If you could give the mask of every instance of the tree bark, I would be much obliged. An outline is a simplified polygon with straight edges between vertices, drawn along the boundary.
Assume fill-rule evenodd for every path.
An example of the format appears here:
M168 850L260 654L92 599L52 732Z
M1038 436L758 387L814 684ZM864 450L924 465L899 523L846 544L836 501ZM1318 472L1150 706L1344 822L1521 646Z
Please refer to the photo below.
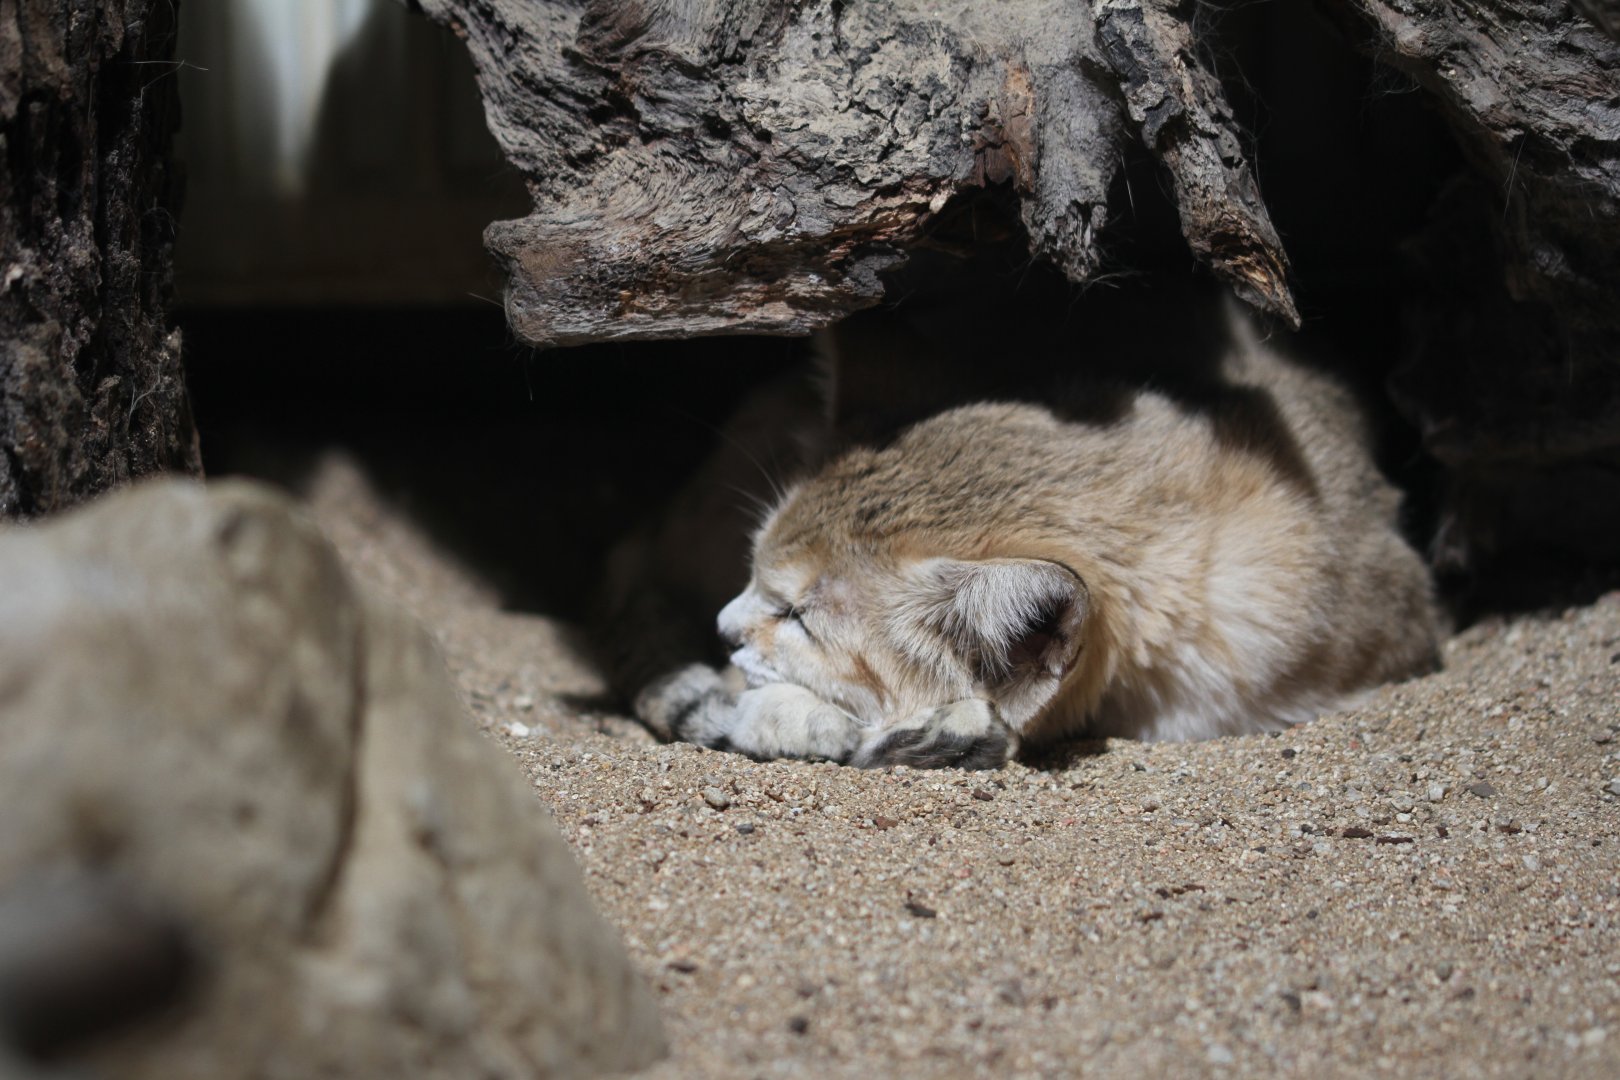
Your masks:
M178 119L174 51L176 0L0 0L0 388L0 517L30 517L54 511L135 476L163 470L200 471L200 460L181 369L179 336L167 324L177 187L169 155L170 137Z
M988 183L1009 182L1018 194L1033 254L1051 259L1078 283L1098 273L1097 234L1112 210L1109 189L1126 142L1137 138L1167 168L1190 249L1252 302L1297 323L1284 246L1273 227L1219 79L1193 28L1197 5L1176 0L1043 0L990 6L968 0L886 4L723 0L707 3L595 0L410 0L466 39L477 64L491 128L528 181L537 209L525 220L493 224L486 238L511 275L510 318L519 335L539 345L736 332L802 333L878 299L878 273L896 263L950 197ZM1612 334L1620 183L1620 51L1604 34L1612 4L1592 0L1579 11L1557 0L1320 0L1356 45L1414 79L1445 117L1481 184L1499 189L1501 221L1478 223L1493 238L1504 287L1515 300L1543 305L1576 333Z
M706 4L607 0L420 0L420 6L465 38L477 64L491 128L529 183L537 208L527 219L491 225L485 239L509 273L508 315L517 335L541 345L727 333L802 334L881 299L880 272L895 266L952 197L989 184L1009 184L1017 192L1032 251L1084 282L1100 268L1098 241L1125 141L1139 134L1165 160L1180 195L1183 229L1194 249L1249 300L1295 321L1284 256L1251 177L1218 82L1192 51L1168 0L1108 0L1098 5L1100 26L1085 3L986 4L973 0L884 4L731 0Z

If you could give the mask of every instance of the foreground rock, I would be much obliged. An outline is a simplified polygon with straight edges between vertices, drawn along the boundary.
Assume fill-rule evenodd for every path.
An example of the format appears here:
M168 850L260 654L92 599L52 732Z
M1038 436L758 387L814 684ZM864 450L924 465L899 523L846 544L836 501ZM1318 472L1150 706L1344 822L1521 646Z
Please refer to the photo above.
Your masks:
M0 899L0 1070L72 1064L76 1074L167 1078L574 1075L642 1066L664 1047L655 1009L611 931L594 912L564 845L509 762L472 731L425 633L349 583L327 543L277 497L253 487L165 484L118 495L49 527L0 533Z

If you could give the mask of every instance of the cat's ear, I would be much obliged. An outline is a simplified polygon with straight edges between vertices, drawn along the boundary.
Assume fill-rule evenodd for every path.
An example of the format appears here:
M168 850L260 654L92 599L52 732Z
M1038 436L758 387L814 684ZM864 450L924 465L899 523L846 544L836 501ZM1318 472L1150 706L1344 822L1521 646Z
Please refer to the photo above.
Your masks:
M1005 706L1017 704L1032 711L1047 700L1077 661L1082 643L1082 628L1089 610L1089 595L1081 578L1066 566L1043 559L999 559L977 560L931 559L917 566L918 613L969 668L975 680Z

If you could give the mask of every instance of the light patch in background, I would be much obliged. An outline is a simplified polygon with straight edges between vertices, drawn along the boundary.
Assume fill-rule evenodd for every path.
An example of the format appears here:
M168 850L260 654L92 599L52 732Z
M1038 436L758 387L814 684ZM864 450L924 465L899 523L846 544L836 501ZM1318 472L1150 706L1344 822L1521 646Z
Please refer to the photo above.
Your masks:
M374 0L233 0L239 17L231 21L231 52L244 56L255 51L262 59L261 83L238 99L258 97L252 118L244 112L237 120L245 124L256 118L267 125L265 145L269 156L261 164L276 194L297 195L305 186L309 156L329 71L335 58L356 35Z
M180 6L179 85L183 117L174 145L186 179L185 207L176 250L176 288L181 303L194 306L440 304L480 303L500 293L501 281L480 240L488 222L522 215L530 207L521 179L506 163L487 129L469 52L453 35L397 0L187 0Z

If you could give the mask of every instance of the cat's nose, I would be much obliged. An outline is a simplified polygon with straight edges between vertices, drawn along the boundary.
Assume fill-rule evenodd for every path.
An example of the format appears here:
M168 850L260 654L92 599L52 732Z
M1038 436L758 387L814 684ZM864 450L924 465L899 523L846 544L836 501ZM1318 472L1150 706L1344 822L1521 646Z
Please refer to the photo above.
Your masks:
M745 620L742 612L743 596L738 596L728 603L719 614L717 621L717 630L723 641L732 649L740 648L744 644L745 634Z

